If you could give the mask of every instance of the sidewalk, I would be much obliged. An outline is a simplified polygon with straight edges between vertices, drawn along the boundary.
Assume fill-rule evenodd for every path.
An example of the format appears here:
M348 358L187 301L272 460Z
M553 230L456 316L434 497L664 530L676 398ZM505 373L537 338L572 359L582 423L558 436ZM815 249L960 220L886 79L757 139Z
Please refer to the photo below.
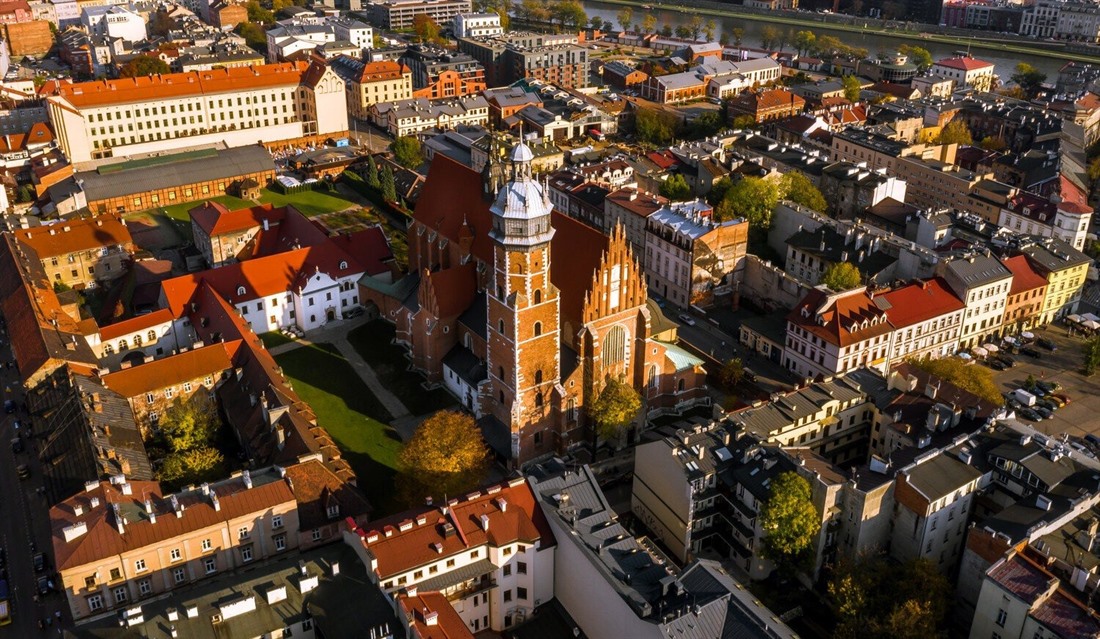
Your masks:
M269 349L269 353L274 356L308 345L326 343L333 344L344 358L351 364L356 373L391 415L393 422L406 421L412 414L400 399L383 386L373 369L359 354L347 339L347 333L359 325L361 321L349 320L340 320L312 332L312 339L304 337L289 343Z

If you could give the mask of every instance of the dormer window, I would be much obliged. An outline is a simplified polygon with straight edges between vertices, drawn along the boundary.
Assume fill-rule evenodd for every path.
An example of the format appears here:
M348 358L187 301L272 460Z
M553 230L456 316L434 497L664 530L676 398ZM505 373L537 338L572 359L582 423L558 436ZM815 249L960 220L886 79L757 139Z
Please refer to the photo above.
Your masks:
M335 519L339 517L340 513L340 508L338 503L332 503L326 508L327 515L329 519Z
M339 269L344 270L348 268L348 263L345 261L341 261L339 264Z
M237 295L241 296L245 295L246 291L245 287L242 285L243 286L238 286L237 291Z

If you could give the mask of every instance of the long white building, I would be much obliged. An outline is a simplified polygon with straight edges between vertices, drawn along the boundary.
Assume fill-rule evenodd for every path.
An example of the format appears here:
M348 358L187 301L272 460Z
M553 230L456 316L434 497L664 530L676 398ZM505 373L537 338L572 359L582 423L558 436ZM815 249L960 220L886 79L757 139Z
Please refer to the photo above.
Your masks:
M59 145L72 163L102 158L174 150L219 142L231 147L345 132L348 126L344 81L322 62L262 65L79 83L50 81L42 90Z

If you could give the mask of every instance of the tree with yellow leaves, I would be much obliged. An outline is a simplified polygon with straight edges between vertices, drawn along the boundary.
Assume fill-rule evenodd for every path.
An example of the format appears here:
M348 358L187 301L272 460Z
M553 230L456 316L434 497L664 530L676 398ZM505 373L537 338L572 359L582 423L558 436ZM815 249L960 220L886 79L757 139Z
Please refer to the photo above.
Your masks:
M441 411L431 416L418 427L413 436L399 454L398 463L400 474L398 481L404 500L410 505L420 503L428 496L439 498L464 494L484 481L489 461L487 449L478 427L470 415L455 411Z

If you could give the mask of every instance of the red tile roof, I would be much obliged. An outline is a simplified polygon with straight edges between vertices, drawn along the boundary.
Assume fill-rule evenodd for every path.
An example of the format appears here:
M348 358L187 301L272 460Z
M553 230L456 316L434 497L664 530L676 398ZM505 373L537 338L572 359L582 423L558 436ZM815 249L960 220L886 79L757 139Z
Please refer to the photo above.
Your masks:
M235 342L217 343L155 360L105 375L101 378L106 387L127 398L139 398L146 393L181 384L185 382L210 376L216 379L224 372L232 368L230 354L240 345Z
M54 140L54 135L48 124L41 122L36 122L26 134L6 134L0 137L0 153L6 153L24 150L33 145L37 145L48 144Z
M218 235L242 231L257 227L262 227L265 219L270 223L277 223L283 220L287 213L287 207L276 208L270 204L264 204L242 209L230 210L221 203L214 201L209 201L188 211L192 221L211 237Z
M831 294L815 288L787 315L788 321L832 344L844 347L891 332L893 328L884 311L878 307L863 289L836 294Z
M993 63L984 61L969 57L954 57L952 58L946 58L935 62L935 65L955 69L966 71L970 71L987 68L992 68L995 66Z
M403 593L398 596L402 611L418 639L473 639L474 636L460 616L453 608L447 598L439 592L416 592L416 594Z
M111 340L122 336L145 331L159 325L169 322L173 319L172 313L167 309L158 309L153 312L137 316L101 327L99 331L101 340Z
M555 231L551 247L552 255L556 256L551 263L551 282L560 289L560 314L563 331L569 323L578 332L583 323L584 298L593 286L595 273L609 244L609 238L601 232L575 219L555 211L552 217L552 225ZM563 340L571 341L574 336L563 336Z
M669 202L662 196L645 193L640 193L636 188L622 188L606 196L607 200L641 217L647 217Z
M124 245L132 243L132 238L124 222L117 217L106 215L92 218L67 220L50 225L12 231L15 237L35 250L40 259L62 256L75 252L117 245Z
M215 510L210 499L197 490L177 494L177 500L184 509L182 517L177 517L157 482L130 481L131 495L123 495L120 486L103 482L95 489L77 494L52 507L49 512L56 568L60 571L97 562L124 553L159 544L186 534L254 513L261 518L277 505L294 503L294 496L285 479L273 478L262 481L255 475L253 488L246 489L242 478L228 479L210 487L210 491L219 498L220 510ZM64 529L79 522L87 523L87 532L69 542L65 542ZM124 518L123 533L119 533L112 509L112 504L119 504L121 513ZM152 523L144 512L143 499L151 499L157 521ZM82 514L76 516L74 506L82 507ZM98 505L92 506L92 498L99 499Z
M458 241L466 226L473 239L471 252L482 262L492 263L492 243L488 234L491 227L491 214L482 192L482 179L478 173L446 155L437 155L431 163L426 181L418 199L414 214L414 222L421 224L429 231L434 231L453 241ZM417 244L412 241L413 232L410 228L410 249Z
M519 542L531 544L538 541L542 549L555 544L553 534L533 493L525 480L519 479L480 491L475 496L454 500L444 515L443 509L427 507L410 511L370 523L369 529L356 529L368 551L377 559L376 573L384 580L426 564L439 561L440 557L468 552L469 548L486 545L498 547ZM444 526L448 522L456 528L455 534L445 535ZM481 515L488 516L488 531L482 528Z
M1002 264L1012 272L1013 279L1009 295L1015 296L1026 291L1033 290L1047 286L1047 279L1036 272L1031 266L1025 255L1019 255L1002 260Z
M886 310L887 316L895 328L902 328L921 323L930 319L961 310L966 306L941 279L937 278L901 287L880 295L890 305Z
M91 108L110 105L223 93L280 86L298 85L309 66L307 62L290 62L256 66L225 68L129 78L73 83L65 81L50 82L43 85L40 95L58 95L77 108Z
M351 233L334 236L329 241L349 255L362 267L364 272L369 275L378 275L390 271L390 264L394 258L385 234L380 227L375 226Z

